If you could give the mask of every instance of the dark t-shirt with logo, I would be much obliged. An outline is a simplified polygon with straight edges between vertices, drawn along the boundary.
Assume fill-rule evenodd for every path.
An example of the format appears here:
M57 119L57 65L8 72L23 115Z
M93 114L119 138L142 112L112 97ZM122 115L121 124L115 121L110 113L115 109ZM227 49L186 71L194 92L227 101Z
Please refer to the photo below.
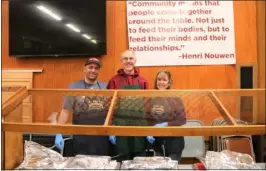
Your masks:
M73 116L72 123L76 125L103 125L108 111L107 100L108 102L108 97L96 95L94 97L93 95L89 96L88 95L84 96L80 95L82 96L66 96L64 99L63 107L61 108L73 111ZM80 80L71 84L68 89L106 89L106 84L100 81L97 81L96 84L87 84L84 80ZM94 141L97 143L92 143L96 148L95 144L100 143L98 142L103 141L95 136L90 136L76 135L75 134L74 139L83 142L90 141Z
M103 82L99 81L98 80L96 84L87 84L84 80L80 80L71 84L70 83L69 89L106 89L107 87L107 85ZM63 109L72 110L74 112L75 112L75 108L76 109L74 105L75 102L80 102L84 100L85 98L85 96L68 96L64 98Z
M154 125L158 123L167 122L169 126L180 126L185 124L186 122L186 117L184 105L181 99L182 98L174 97L155 97L150 99L150 110L146 116L148 121L149 125Z

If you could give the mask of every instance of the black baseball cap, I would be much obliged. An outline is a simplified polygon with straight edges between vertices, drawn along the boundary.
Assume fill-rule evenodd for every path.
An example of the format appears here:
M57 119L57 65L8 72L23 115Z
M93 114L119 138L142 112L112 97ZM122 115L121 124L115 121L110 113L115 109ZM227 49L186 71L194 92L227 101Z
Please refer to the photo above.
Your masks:
M91 57L93 58L90 58L86 61L85 66L92 63L96 64L100 67L101 67L101 63L100 63L99 59L95 58L96 57Z

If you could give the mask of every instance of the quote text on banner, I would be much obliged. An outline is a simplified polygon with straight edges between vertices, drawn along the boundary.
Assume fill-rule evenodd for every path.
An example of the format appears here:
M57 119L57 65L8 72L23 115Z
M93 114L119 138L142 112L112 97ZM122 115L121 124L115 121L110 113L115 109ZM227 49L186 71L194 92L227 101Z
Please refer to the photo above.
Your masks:
M179 65L215 65L236 64L234 25L234 18L233 1L127 1L127 19L128 31L129 49L135 52L137 57L137 66L156 66Z

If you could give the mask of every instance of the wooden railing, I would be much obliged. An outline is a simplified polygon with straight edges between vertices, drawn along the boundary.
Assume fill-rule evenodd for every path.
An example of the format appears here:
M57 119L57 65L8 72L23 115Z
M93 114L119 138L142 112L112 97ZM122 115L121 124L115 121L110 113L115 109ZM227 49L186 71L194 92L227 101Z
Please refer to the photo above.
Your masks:
M95 135L106 135L129 136L146 136L150 135L159 136L206 136L229 135L261 135L265 134L265 125L237 125L235 120L222 103L220 99L218 98L220 94L228 94L236 96L255 96L259 93L265 93L265 89L241 90L169 90L165 91L149 90L80 90L58 89L30 89L22 88L2 105L2 132L2 138L4 137L5 141L4 146L4 162L5 166L4 169L12 169L17 166L19 162L23 159L23 151L21 135L22 132L57 134L55 133L70 134ZM115 106L117 98L125 96L157 97L169 97L169 92L174 96L183 93L191 93L193 96L202 95L209 97L229 126L183 126L179 127L175 126L163 127L137 126L115 126L111 125ZM23 100L29 95L39 95L50 94L48 93L73 96L95 95L108 96L112 96L112 98L104 125L100 126L92 125L75 125L67 124L61 125L57 124L33 123L24 123L20 122L22 112L19 109Z

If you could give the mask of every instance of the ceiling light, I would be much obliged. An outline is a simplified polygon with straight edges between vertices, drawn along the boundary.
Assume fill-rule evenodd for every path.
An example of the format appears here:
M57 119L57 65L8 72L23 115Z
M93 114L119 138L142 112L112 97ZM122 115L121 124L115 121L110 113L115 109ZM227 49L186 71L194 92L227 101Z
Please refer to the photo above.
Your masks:
M92 38L86 34L83 34L82 36L90 40Z
M71 24L66 24L67 28L68 27L76 32L80 32L80 30L73 25Z
M59 21L63 19L62 18L55 14L45 7L41 5L36 7L38 8L38 9L45 13L49 15L55 19Z
M95 40L91 40L93 43L97 44L97 41Z

